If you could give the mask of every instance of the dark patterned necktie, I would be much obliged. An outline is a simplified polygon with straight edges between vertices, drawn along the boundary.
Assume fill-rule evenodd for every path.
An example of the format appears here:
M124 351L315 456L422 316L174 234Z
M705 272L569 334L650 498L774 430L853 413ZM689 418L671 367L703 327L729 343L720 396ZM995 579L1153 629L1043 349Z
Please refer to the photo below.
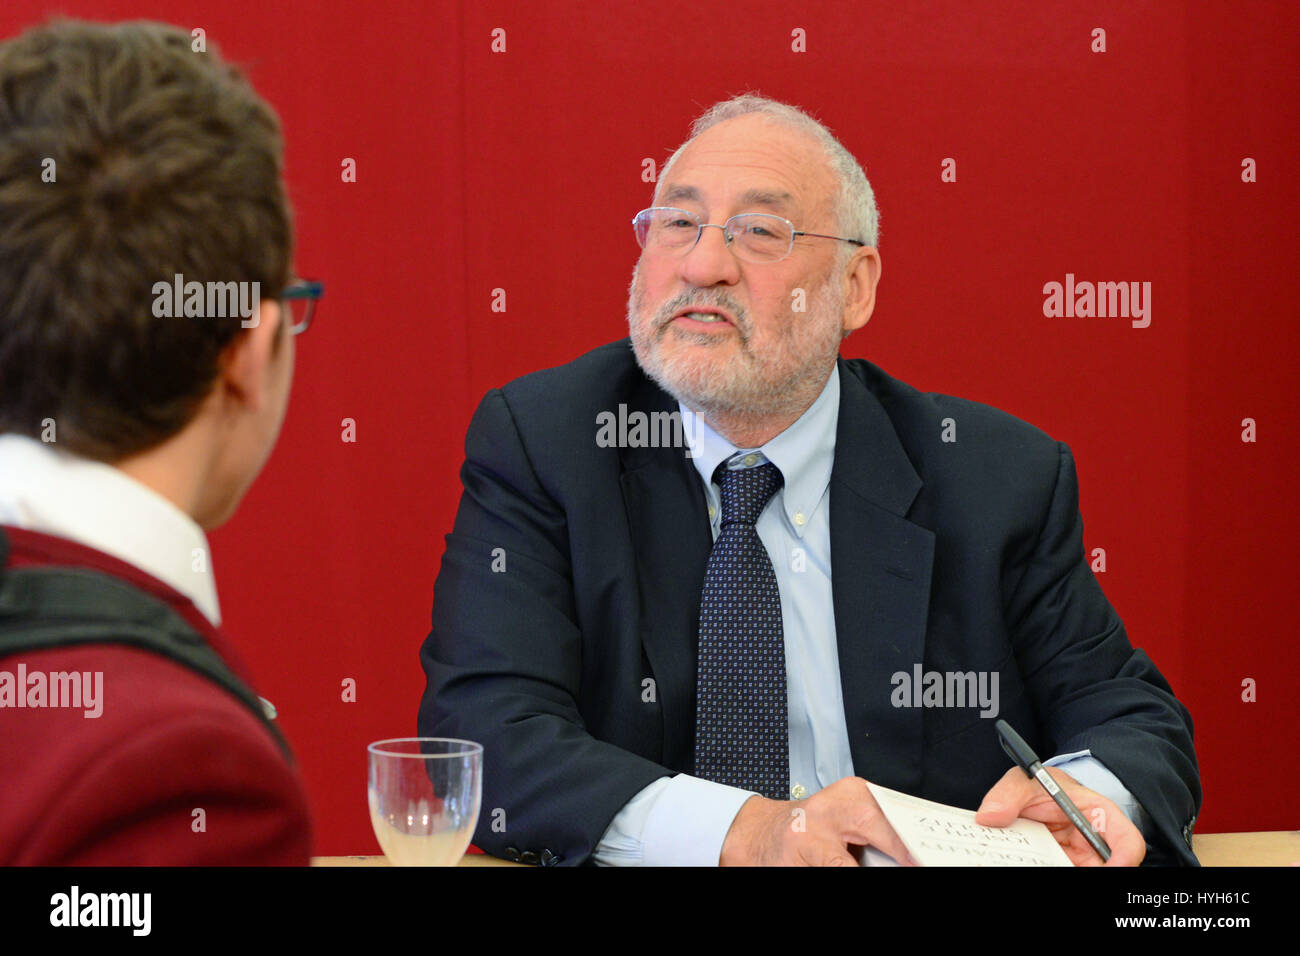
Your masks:
M702 594L698 649L695 776L753 791L774 799L788 799L789 761L786 675L780 594L772 564L754 526L762 510L784 482L780 470L770 462L756 467L729 469L724 461L714 476L721 489L721 527L708 561Z

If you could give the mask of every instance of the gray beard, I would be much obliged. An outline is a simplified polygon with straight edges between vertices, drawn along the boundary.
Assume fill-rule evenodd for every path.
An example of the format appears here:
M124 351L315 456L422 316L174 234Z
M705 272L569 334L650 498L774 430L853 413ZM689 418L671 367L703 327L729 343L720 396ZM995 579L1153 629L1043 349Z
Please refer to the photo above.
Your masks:
M759 355L750 350L752 324L745 310L722 289L692 289L666 302L648 323L639 322L643 307L638 268L630 285L627 310L629 329L637 362L647 376L688 408L709 420L721 420L737 425L797 417L815 401L836 358L843 337L840 322L843 305L837 284L827 280L812 296L807 313L792 313L792 321L802 324L776 344L777 354ZM668 326L668 318L689 305L710 305L727 309L736 319L741 348L721 367L701 367L698 356L683 356L665 360L658 345L666 335L683 335ZM693 339L701 348L716 344L716 340L702 332Z

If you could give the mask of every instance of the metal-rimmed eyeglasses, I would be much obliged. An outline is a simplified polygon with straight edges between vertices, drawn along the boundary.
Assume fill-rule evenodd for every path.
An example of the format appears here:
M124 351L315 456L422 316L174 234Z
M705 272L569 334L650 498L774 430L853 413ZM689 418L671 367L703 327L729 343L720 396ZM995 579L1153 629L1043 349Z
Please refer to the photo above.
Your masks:
M636 238L641 249L667 255L683 255L697 244L704 228L713 227L721 229L728 246L738 258L753 263L774 263L786 258L792 250L794 238L801 236L825 238L865 245L861 240L796 230L791 222L776 215L764 213L745 213L732 216L722 224L704 223L694 212L674 207L650 207L637 213L632 222Z

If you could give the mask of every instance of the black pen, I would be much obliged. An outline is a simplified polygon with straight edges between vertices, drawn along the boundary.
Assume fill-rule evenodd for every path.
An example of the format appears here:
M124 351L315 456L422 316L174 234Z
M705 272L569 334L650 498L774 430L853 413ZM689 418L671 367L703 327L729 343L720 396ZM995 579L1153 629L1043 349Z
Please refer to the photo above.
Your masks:
M1083 835L1104 861L1109 861L1112 852L1106 843L1087 822L1075 804L1045 769L1037 756L1024 740L1005 720L999 719L995 724L1001 745L1009 757L1030 777L1037 780L1042 785L1071 822Z

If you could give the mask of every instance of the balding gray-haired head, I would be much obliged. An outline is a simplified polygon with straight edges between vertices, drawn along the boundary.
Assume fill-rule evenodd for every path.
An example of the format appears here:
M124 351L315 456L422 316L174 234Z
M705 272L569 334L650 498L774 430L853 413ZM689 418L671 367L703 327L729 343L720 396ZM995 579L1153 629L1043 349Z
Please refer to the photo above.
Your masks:
M820 144L839 187L831 205L839 235L860 240L868 246L877 247L879 235L879 216L872 188L859 162L824 125L799 108L759 95L746 93L715 104L694 121L688 139L672 155L658 178L660 182L665 181L674 163L689 143L715 125L740 116L759 114L788 128L805 133ZM855 247L847 244L840 254L846 262Z

